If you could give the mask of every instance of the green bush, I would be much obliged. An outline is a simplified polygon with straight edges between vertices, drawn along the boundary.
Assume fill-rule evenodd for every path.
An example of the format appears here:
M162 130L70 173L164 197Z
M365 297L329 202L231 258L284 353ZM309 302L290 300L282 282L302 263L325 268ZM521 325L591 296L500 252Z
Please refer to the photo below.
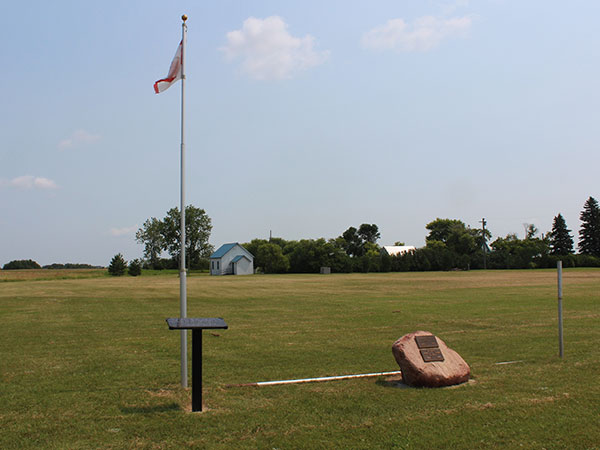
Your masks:
M600 267L600 257L584 254L577 254L576 257L576 263L577 267Z

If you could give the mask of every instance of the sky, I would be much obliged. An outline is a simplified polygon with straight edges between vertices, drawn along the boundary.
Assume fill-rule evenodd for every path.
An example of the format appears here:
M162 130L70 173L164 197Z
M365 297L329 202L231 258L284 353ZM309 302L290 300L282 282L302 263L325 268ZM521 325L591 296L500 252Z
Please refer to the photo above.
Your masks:
M189 16L186 55L186 203L205 209L214 224L210 240L213 245L275 236L290 240L339 237L348 227L376 223L381 233L380 245L425 245L426 224L439 217L457 219L476 229L484 217L494 238L514 233L523 238L525 224L533 224L543 233L551 230L553 218L561 212L578 243L579 215L588 197L600 198L600 112L599 3L590 1L444 0L305 0L301 2L224 0L218 2L92 1L7 2L0 18L1 95L0 112L0 266L14 259L32 259L41 264L74 262L106 266L117 252L129 260L143 256L143 246L135 242L135 231L150 217L162 218L180 202L180 141L181 81L158 95L153 92L153 82L166 76L181 37L181 14Z

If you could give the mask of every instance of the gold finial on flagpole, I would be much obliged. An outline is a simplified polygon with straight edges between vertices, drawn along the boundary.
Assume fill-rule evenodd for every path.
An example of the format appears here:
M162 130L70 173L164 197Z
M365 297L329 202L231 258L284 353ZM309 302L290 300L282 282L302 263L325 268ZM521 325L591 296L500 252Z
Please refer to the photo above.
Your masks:
M188 16L185 14L183 14L182 17L181 17L184 22L188 19Z

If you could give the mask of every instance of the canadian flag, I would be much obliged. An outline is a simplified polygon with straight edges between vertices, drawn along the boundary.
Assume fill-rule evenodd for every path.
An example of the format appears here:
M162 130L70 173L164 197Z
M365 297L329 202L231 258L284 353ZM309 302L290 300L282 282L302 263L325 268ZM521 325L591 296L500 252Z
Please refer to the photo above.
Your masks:
M183 41L181 41L178 47L175 55L171 63L169 71L167 77L159 80L154 83L154 90L156 94L160 93L164 91L170 87L174 83L182 78L182 51Z

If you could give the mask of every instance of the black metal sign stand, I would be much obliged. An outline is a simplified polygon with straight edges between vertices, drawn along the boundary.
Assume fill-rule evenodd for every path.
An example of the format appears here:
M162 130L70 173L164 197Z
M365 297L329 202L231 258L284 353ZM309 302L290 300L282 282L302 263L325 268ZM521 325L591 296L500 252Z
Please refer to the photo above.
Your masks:
M229 328L222 318L167 318L166 320L170 330L192 329L192 412L202 411L202 329L225 329Z

